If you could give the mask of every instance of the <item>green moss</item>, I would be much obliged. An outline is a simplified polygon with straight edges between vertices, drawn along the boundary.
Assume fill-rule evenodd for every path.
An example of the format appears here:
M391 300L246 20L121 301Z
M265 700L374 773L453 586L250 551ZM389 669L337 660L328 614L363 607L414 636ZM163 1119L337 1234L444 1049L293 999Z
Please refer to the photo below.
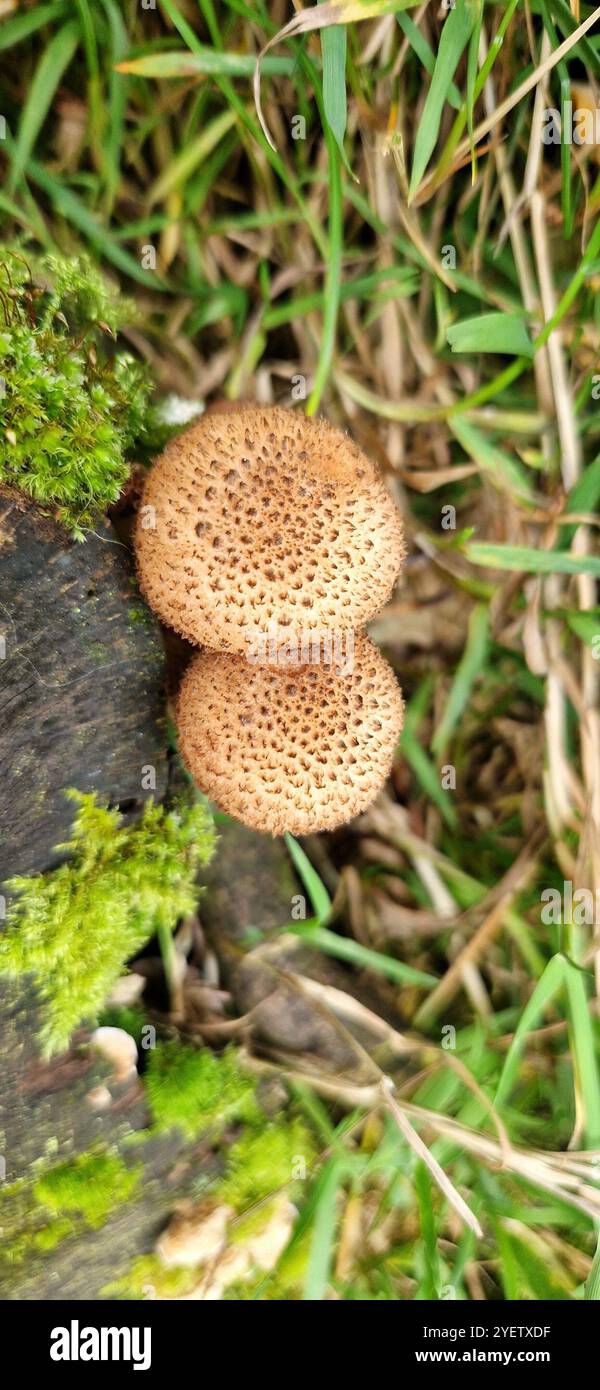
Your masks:
M277 1207L275 1201L266 1200L282 1188L290 1195L300 1192L299 1164L307 1174L316 1154L313 1138L301 1119L284 1117L259 1129L250 1123L238 1141L228 1150L226 1174L211 1187L214 1201L233 1205L242 1215L228 1224L228 1245L243 1245L266 1228ZM208 1052L197 1052L173 1042L158 1050L163 1056L151 1060L161 1078L161 1101L166 1098L167 1127L177 1124L193 1137L209 1123L223 1122L227 1105L235 1094L228 1068L236 1062L233 1056L216 1057ZM272 1274L257 1272L228 1289L223 1296L230 1301L301 1299L310 1247L310 1230L291 1242ZM102 1290L102 1297L138 1300L144 1298L180 1299L198 1282L198 1269L165 1269L155 1255L138 1257L126 1274ZM199 1110L192 1109L194 1095L201 1097ZM251 1119L256 1119L255 1102L251 1105ZM202 1070L196 1065L203 1058ZM171 1093L177 1079L175 1095Z
M145 1076L148 1100L155 1127L160 1130L178 1128L188 1137L193 1138L210 1127L220 1129L231 1119L257 1120L261 1113L256 1102L254 1082L240 1067L232 1048L217 1056L207 1048L199 1050L171 1042L159 1046L152 1052Z
M44 1012L40 1043L46 1057L66 1046L74 1029L84 1020L94 1020L128 959L140 950L158 930L172 931L178 920L194 910L198 895L196 876L199 868L210 860L215 844L214 826L208 812L200 802L168 811L147 801L139 825L123 826L118 812L98 806L95 796L70 792L78 807L70 842L60 848L69 852L70 860L48 874L11 880L9 890L19 895L11 906L0 942L0 971L12 976L31 972L36 978Z
M87 1151L74 1158L46 1168L33 1179L22 1179L4 1187L0 1193L0 1279L3 1289L7 1289L23 1264L32 1257L50 1254L67 1239L87 1228L98 1229L120 1205L131 1200L137 1194L143 1170L140 1165L128 1168L118 1154L106 1150Z
M30 1187L24 1179L5 1185L0 1190L0 1267L5 1277L10 1268L21 1263L32 1245L32 1231L34 1206Z
M232 1205L239 1215L228 1224L228 1245L242 1245L264 1231L277 1208L275 1196L282 1189L293 1198L299 1196L317 1154L312 1134L300 1117L285 1117L267 1123L254 1098L254 1082L240 1070L232 1049L218 1057L206 1049L199 1051L173 1041L160 1046L151 1057L145 1078L155 1126L161 1130L178 1126L191 1139L205 1130L222 1128L225 1120L234 1117L247 1121L240 1138L227 1150L225 1175L211 1184L211 1199L220 1204ZM144 1298L175 1299L185 1296L198 1281L198 1269L165 1269L154 1254L138 1257L124 1275L103 1289L102 1297L137 1300ZM293 1240L272 1275L257 1272L228 1290L224 1296L229 1300L301 1299L310 1245L310 1231Z
M128 617L132 626L140 626L146 628L152 628L152 619L148 610L140 606L130 606L128 610Z
M0 1271L3 1285L10 1280L10 1274L20 1267L29 1256L36 1253L43 1254L53 1250L75 1230L74 1222L66 1216L54 1217L37 1202L33 1184L24 1179L5 1187L0 1195Z
M0 481L21 488L40 503L56 506L60 517L77 537L119 496L129 473L129 457L162 442L157 416L150 405L151 383L146 368L128 353L116 350L113 342L121 326L136 319L135 307L108 284L89 259L51 255L24 258L18 253L0 246L0 298L3 310L0 332L0 373L5 384L0 400L0 430L2 438Z
M32 1241L34 1248L43 1253L51 1252L66 1238L75 1231L75 1223L67 1217L61 1217L49 1223L33 1235Z
M115 1209L132 1198L140 1183L142 1167L128 1168L118 1155L106 1152L87 1152L52 1168L40 1176L34 1184L34 1195L37 1202L50 1212L63 1216L70 1213L80 1218L86 1226L93 1228L101 1226Z
M119 1028L128 1033L135 1041L139 1049L141 1045L143 1033L142 1031L146 1023L146 1016L142 1008L134 1006L111 1006L101 1011L99 1018L99 1025L104 1026Z
M241 1212L284 1187L290 1193L303 1173L307 1175L315 1157L315 1148L313 1138L304 1123L297 1117L290 1120L284 1119L269 1123L259 1130L248 1129L230 1149L226 1174L219 1188L219 1199Z
M90 661L98 666L102 666L106 663L107 653L106 645L99 642L90 644L87 649L87 655Z
M177 1299L189 1292L198 1281L198 1270L187 1268L167 1269L154 1254L141 1255L134 1260L129 1270L121 1277L105 1286L102 1291L102 1298L140 1301L146 1299Z
M244 1245L255 1236L262 1234L276 1210L277 1201L274 1197L272 1201L262 1202L258 1205L253 1207L244 1215L232 1222L229 1232L229 1239L231 1244Z
M282 1302L297 1301L302 1299L310 1252L312 1235L308 1229L298 1240L294 1238L278 1262L276 1269L271 1273L258 1272L249 1279L240 1281L226 1289L223 1296L224 1301L278 1301Z

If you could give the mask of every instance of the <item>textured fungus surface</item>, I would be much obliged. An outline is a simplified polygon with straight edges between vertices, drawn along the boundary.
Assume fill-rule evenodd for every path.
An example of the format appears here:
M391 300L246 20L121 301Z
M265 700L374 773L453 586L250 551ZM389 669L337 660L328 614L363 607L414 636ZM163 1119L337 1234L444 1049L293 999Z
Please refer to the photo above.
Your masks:
M140 584L151 606L167 624L198 645L230 652L245 652L258 635L274 631L277 646L296 641L307 628L321 632L346 632L360 627L382 607L389 597L404 555L400 516L377 470L348 437L324 421L311 421L289 410L248 406L235 411L210 413L168 445L148 476L138 516L136 546Z
M258 830L306 834L337 827L365 809L384 785L402 723L402 699L394 672L365 635L355 637L353 666L344 675L336 674L335 665L305 665L294 670L248 664L243 657L205 652L195 657L184 678L179 695L177 715L181 752L198 785L225 811Z

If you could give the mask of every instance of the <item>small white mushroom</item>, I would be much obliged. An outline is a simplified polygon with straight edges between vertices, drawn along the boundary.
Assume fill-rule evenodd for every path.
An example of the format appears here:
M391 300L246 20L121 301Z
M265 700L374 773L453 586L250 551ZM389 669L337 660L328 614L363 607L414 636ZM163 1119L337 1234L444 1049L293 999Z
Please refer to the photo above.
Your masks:
M109 1003L113 1006L130 1007L138 1001L147 983L145 977L135 972L132 972L119 978L115 983L109 997Z
M90 1090L87 1094L86 1100L93 1110L102 1111L108 1109L112 1103L112 1099L110 1091L105 1085L98 1085Z
M104 1026L96 1029L90 1039L90 1045L111 1064L113 1077L120 1082L125 1081L136 1073L138 1053L135 1041L125 1030L114 1027Z
M297 1209L283 1194L274 1199L269 1218L264 1228L251 1237L247 1243L247 1248L253 1263L261 1270L268 1272L274 1268L289 1241L297 1214Z
M193 1267L214 1259L224 1247L228 1220L232 1214L232 1208L226 1205L214 1206L209 1202L203 1202L195 1207L186 1207L175 1213L168 1226L158 1239L155 1248L160 1261L167 1267Z
M251 1261L249 1252L246 1247L238 1247L234 1246L226 1249L211 1272L207 1282L206 1273L200 1281L185 1297L185 1301L220 1301L226 1288L246 1278L251 1272Z

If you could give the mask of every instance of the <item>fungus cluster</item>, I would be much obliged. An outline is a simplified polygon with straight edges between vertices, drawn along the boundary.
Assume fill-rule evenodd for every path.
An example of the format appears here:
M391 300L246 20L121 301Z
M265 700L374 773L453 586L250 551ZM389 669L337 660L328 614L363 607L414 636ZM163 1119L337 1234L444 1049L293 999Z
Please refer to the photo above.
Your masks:
M222 809L260 830L303 834L336 827L366 808L386 780L402 720L402 699L393 671L360 629L388 600L403 559L403 541L400 517L376 467L347 436L324 421L312 421L285 409L244 406L236 410L210 412L168 445L147 476L137 520L136 551L140 584L149 604L166 624L202 649L192 662L180 687L176 715L182 753L191 774Z

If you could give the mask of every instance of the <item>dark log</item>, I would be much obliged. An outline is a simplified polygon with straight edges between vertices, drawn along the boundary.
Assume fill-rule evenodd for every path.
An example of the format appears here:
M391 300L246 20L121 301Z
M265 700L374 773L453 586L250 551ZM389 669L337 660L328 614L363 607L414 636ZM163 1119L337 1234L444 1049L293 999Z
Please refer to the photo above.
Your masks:
M80 543L71 540L61 527L19 495L0 489L0 564L2 572L0 615L0 745L0 882L11 875L45 869L58 861L53 849L68 837L74 808L64 794L66 787L97 793L103 801L132 810L150 795L161 798L166 790L167 770L164 729L163 650L159 632L137 591L129 551L106 523Z

